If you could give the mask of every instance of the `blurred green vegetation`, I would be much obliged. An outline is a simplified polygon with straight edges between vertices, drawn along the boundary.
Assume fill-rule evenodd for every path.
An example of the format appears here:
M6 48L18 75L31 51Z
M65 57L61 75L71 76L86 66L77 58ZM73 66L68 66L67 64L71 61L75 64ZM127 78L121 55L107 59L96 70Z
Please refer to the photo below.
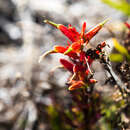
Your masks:
M125 47L120 44L114 37L113 40L113 41L115 49L120 53L111 53L109 56L110 60L114 62L122 62L124 59L125 57L128 62L130 61L130 55Z
M125 0L115 0L117 1L111 0L101 0L102 2L110 6L111 7L116 9L122 12L128 16L130 16L130 4Z
M123 128L122 127L122 118L121 116L123 107L126 107L126 100L122 99L120 94L118 93L115 94L110 97L111 96L102 96L98 93L93 93L95 94L90 95L90 98L91 102L87 103L84 104L81 100L81 102L76 102L78 103L76 106L76 103L73 107L63 108L62 109L61 104L54 104L47 107L48 118L51 125L51 129L54 130L84 130L88 129L97 130L113 130L114 128L119 129ZM119 97L121 99L117 101L116 101ZM94 119L98 118L97 119L97 120Z

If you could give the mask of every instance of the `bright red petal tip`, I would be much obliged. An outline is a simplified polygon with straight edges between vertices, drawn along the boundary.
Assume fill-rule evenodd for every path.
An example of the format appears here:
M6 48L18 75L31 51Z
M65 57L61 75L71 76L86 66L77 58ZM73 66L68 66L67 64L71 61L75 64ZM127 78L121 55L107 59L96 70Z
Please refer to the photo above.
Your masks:
M61 46L55 46L54 49L57 53L64 53L67 49L65 47Z
M86 22L84 22L82 26L81 33L81 37L83 37L85 32L86 26Z
M91 39L100 31L103 26L108 20L107 18L106 20L105 20L94 27L88 32L85 34L85 38L87 42L88 43L90 39Z

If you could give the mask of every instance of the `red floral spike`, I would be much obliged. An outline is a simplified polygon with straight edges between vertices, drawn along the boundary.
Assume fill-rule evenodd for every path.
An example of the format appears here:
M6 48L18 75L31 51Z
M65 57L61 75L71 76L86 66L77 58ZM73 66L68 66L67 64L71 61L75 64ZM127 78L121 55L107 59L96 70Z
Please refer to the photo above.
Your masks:
M65 26L61 24L57 24L51 21L47 20L44 21L44 22L49 24L53 26L58 29L73 42L65 52L64 55L65 53L65 55L73 50L75 52L80 52L81 48L82 50L82 46L85 42L88 43L91 38L95 36L98 31L99 33L99 31L102 27L108 20L106 20L99 24L95 27L90 30L90 31L85 34L86 24L86 22L84 22L82 28L81 33L78 33L75 28L70 25L69 24L68 28Z
M86 85L85 84L83 81L77 81L71 85L68 89L71 91L82 87Z
M65 26L61 24L57 24L51 21L47 20L44 21L44 22L49 24L53 26L58 29L66 36L73 42L77 41L78 40L80 35L79 34L73 26L72 28L70 24L68 28Z
M71 62L64 59L60 59L60 63L64 66L64 68L70 71L71 72L73 72L73 68L74 66Z
M82 87L86 85L87 84L93 84L97 82L96 80L91 77L93 77L93 73L91 71L90 66L94 60L93 54L99 55L102 51L103 47L107 46L105 42L103 42L97 46L93 51L93 48L90 52L89 51L90 55L85 51L83 50L84 45L89 42L90 39L96 35L102 27L107 21L108 20L106 20L99 24L88 32L86 33L85 34L86 25L85 21L82 26L81 33L78 33L75 28L70 25L69 24L68 28L61 24L56 24L50 21L46 20L45 22L53 26L58 29L73 42L71 44L68 40L67 43L68 43L66 47L60 46L55 46L53 50L46 53L41 56L41 58L42 60L44 56L53 53L61 53L70 57L71 62L67 60L63 59L60 59L60 63L62 64L62 68L63 67L72 73L72 75L70 78L68 83L72 85L69 88L69 90L74 90ZM92 56L91 54L92 52ZM89 75L91 76L88 76Z
M108 20L107 18L106 20L105 20L97 25L88 32L85 34L86 43L88 43L90 40L91 39L100 31L103 26Z

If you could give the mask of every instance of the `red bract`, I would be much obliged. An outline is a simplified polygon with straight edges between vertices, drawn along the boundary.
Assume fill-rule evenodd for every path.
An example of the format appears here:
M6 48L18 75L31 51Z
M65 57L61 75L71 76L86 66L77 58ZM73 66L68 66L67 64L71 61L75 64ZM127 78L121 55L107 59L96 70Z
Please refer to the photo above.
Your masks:
M86 33L85 34L86 24L84 21L81 32L82 33L78 33L75 28L70 25L69 26L68 28L65 26L61 24L57 24L51 21L47 20L44 21L44 22L49 24L53 26L58 29L73 42L69 47L67 51L64 53L66 54L71 51L80 52L81 49L82 51L82 45L87 44L92 38L93 37L98 33L103 26L108 20L108 19L105 20L104 21L100 23L96 26Z
M86 33L84 37L85 37L87 43L100 31L103 26L108 20L107 18L105 21L104 19L104 21L100 23L96 26Z
M69 91L70 89L71 91L82 87L86 85L85 84L83 81L77 81L73 82L73 84L69 87Z
M80 54L80 62L84 62L85 63L86 62L85 57L86 59L86 55L84 51L83 50Z
M58 29L66 36L73 42L77 41L79 39L80 35L76 30L76 29L69 24L69 27L68 28L65 26L61 24L57 24L51 21L47 20L44 21L44 22L49 24L57 28Z
M81 34L81 38L85 38L84 37L86 26L86 22L84 22L82 26Z
M68 47L64 48L66 47L60 46L56 46L55 45L54 50L56 53L61 53L65 54L65 53L68 49ZM78 57L77 53L76 53L73 51L69 52L65 55L67 55L72 58L74 59L78 59Z
M74 65L70 62L64 59L60 59L60 62L64 67L65 68L71 72L73 72L73 69Z
M70 25L69 26L68 28L63 25L59 25L58 28L62 33L66 36L73 42L77 41L78 40L80 36L78 32L77 32L75 28Z
M60 59L60 62L65 69L66 69L73 74L72 75L69 80L68 83L70 84L69 89L70 90L74 90L82 87L87 86L90 84L93 84L97 82L96 80L92 78L93 76L93 74L90 67L93 61L97 58L99 58L99 56L102 52L102 48L106 46L106 43L104 42L98 45L97 48L93 49L90 49L86 51L84 51L84 48L88 43L99 31L102 27L107 21L107 20L104 21L93 28L90 31L86 32L85 33L86 26L86 22L84 22L82 26L81 33L77 32L75 28L70 25L67 27L61 24L57 24L53 22L46 20L45 19L45 23L47 23L58 29L66 36L67 36L72 43L71 44L68 40L67 43L69 44L65 47L61 46L54 46L54 49L51 51L49 51L42 56L40 57L42 58L46 55L53 53L61 53L68 56L70 59L70 61L69 61L65 59Z

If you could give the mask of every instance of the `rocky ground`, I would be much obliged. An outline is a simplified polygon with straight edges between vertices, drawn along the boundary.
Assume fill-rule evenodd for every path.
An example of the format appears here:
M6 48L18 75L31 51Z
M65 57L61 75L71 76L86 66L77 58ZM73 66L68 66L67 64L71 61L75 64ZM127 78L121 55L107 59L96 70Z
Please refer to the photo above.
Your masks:
M46 57L42 63L38 63L39 56L46 51L50 50L53 46L57 44L61 45L65 45L67 39L57 30L43 23L43 19L47 19L66 25L70 23L75 26L79 31L84 20L87 24L87 29L89 29L106 18L110 17L110 20L98 35L94 38L90 44L93 46L105 40L112 47L108 50L108 54L112 50L113 46L111 43L112 34L108 31L108 27L112 27L116 36L119 38L122 34L122 30L118 25L122 22L129 21L128 17L116 10L111 8L103 3L99 0L32 0L1 0L0 3L0 130L35 130L36 121L40 118L43 122L37 126L37 130L45 130L50 128L46 123L46 118L44 114L42 118L39 114L39 110L44 112L43 106L51 104L51 100L48 96L52 91L57 93L58 97L59 95L63 101L69 103L68 99L70 95L65 90L65 85L66 81L70 74L68 72L57 70L53 73L50 72L54 67L60 64L58 61L62 55L57 55L57 54ZM107 94L107 93L112 91L109 87L109 85L103 85L106 79L106 75L102 67L98 61L93 64L93 70L96 71L95 78L100 81L97 83L97 87L98 91L102 91ZM27 125L21 125L25 123Z

